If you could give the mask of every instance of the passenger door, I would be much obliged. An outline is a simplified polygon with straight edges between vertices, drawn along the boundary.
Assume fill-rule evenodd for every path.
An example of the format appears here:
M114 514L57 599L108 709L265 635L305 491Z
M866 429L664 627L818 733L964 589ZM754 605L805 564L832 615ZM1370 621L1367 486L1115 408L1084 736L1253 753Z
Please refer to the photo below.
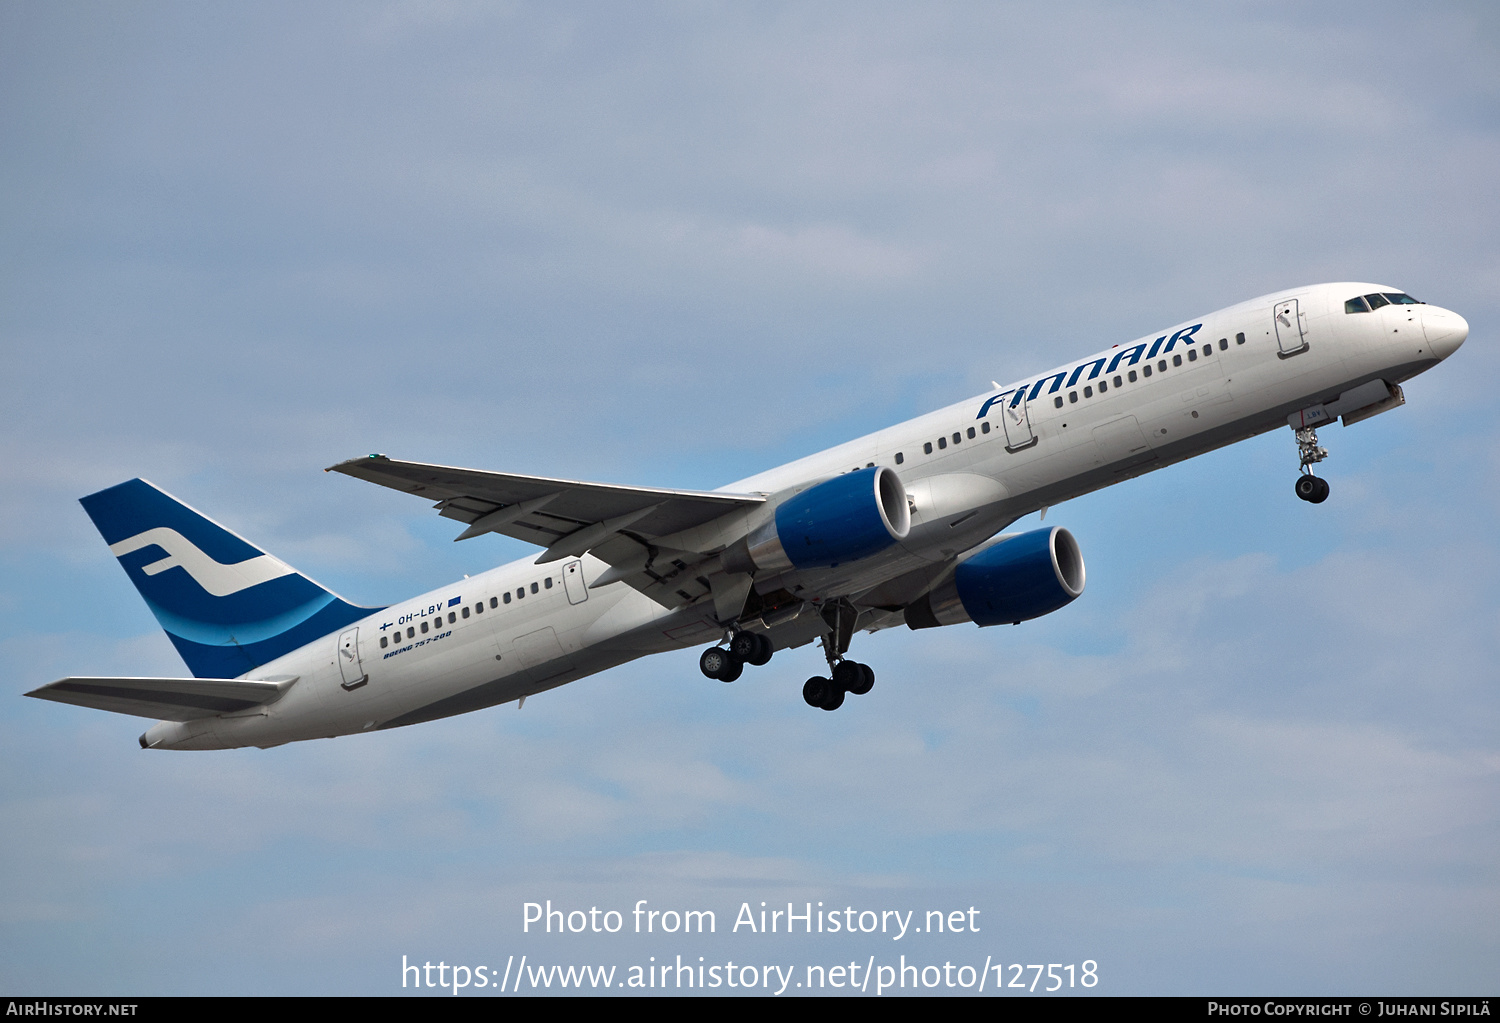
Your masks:
M1037 438L1032 430L1028 408L1029 404L1023 390L1018 404L1006 403L1002 416L1006 437L1006 449L1012 453L1037 444Z
M1287 358L1307 350L1309 346L1306 337L1305 313L1300 311L1298 299L1292 299L1278 304L1275 308L1273 318L1279 348L1278 355L1282 358Z
M363 671L358 646L358 626L343 631L339 637L336 658L339 664L342 678L342 687L347 690L352 690L368 682L368 676Z
M581 561L574 560L567 563L563 569L564 584L569 602L576 605L585 601L589 595L582 571Z

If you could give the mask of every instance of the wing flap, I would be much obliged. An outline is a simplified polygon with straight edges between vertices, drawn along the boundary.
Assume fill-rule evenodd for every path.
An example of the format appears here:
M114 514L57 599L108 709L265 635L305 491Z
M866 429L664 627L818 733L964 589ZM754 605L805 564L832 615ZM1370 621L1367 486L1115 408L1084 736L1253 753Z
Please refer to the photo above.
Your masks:
M155 719L185 721L251 709L277 700L296 679L265 681L229 679L130 677L68 677L24 694L40 699Z

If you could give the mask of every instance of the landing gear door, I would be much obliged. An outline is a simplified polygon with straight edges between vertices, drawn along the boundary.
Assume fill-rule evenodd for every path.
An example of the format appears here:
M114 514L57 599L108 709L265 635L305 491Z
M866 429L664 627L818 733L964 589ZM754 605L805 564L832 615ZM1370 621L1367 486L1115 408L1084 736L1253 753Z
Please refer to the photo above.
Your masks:
M588 590L583 576L581 561L575 560L565 564L563 570L565 588L570 604L578 604L584 602L588 596Z
M352 690L368 682L368 676L363 672L358 647L358 626L344 631L339 637L336 657L340 667L343 689Z
M1029 418L1028 403L1024 390L1017 394L1018 401L1014 399L1005 405L1002 415L1006 437L1006 449L1012 453L1037 444L1037 438L1033 432Z
M1275 308L1273 316L1279 349L1278 354L1280 358L1287 358L1307 350L1309 346L1306 339L1305 316L1299 309L1299 300L1293 299L1278 304Z

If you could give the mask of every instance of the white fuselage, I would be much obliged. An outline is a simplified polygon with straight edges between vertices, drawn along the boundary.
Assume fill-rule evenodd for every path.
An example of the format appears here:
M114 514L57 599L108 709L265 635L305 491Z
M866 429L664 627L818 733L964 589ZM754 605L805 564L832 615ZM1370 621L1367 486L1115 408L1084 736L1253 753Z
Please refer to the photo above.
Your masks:
M805 594L809 602L852 595L868 606L901 604L916 598L960 555L1027 513L1286 424L1290 414L1321 405L1372 381L1402 382L1447 357L1468 335L1462 317L1429 305L1392 305L1367 313L1346 314L1344 302L1355 295L1396 290L1368 284L1334 284L1291 290L1237 305L812 455L722 488L737 493L781 494L868 464L893 468L911 496L912 524L909 536L883 553L844 566L755 580L756 590ZM525 697L653 652L712 643L724 635L709 600L669 610L621 581L589 589L607 566L590 556L546 565L520 560L391 606L356 623L355 658L338 661L342 632L309 644L243 677L270 680L296 678L280 700L239 714L155 725L146 735L154 747L186 749L262 746L414 723ZM754 524L752 513L738 513L682 536L683 549L710 550L732 543ZM778 648L814 639L818 626L805 621L769 629ZM876 629L900 622L898 616L860 625Z

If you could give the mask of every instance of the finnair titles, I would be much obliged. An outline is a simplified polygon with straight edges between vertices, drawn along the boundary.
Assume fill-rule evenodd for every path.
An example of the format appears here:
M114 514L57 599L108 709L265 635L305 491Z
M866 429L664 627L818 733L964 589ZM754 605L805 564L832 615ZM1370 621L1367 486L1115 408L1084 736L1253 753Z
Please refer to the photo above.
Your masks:
M1346 427L1405 403L1400 384L1453 355L1469 334L1463 317L1381 284L1341 283L1298 288L1241 303L715 490L698 491L603 484L422 464L373 455L340 463L329 470L419 496L463 527L458 540L496 532L536 544L543 552L386 608L354 605L143 479L134 479L81 499L84 508L182 656L190 674L178 678L69 677L26 695L160 720L138 740L145 749L215 749L258 746L392 728L514 702L649 654L702 645L701 673L729 683L784 649L819 643L829 669L801 687L806 704L829 711L873 689L874 670L848 656L854 637L892 627L1017 624L1056 611L1084 592L1084 563L1076 539L1060 526L1008 534L1005 527L1033 512L1254 435L1289 426L1297 455L1296 496L1321 504L1330 486L1312 470L1328 456L1315 431L1339 418Z

